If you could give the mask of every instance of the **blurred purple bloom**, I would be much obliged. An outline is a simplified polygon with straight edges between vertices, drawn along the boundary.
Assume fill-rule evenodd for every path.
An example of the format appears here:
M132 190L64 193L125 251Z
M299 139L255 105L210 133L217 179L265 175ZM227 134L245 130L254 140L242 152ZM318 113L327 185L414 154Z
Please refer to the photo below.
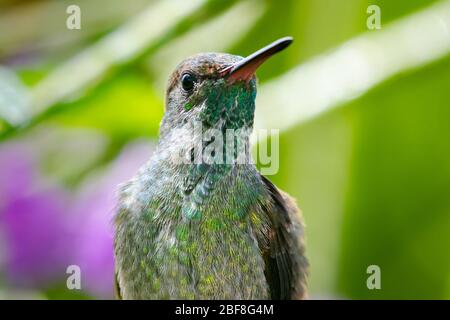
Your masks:
M35 284L40 280L48 280L52 275L65 269L70 256L70 249L74 244L73 234L66 222L64 216L66 207L63 200L64 196L59 190L48 190L17 198L5 204L3 218L2 216L7 247L7 272L10 280L21 285Z
M81 284L83 289L100 298L112 298L114 268L112 234L112 221L116 197L117 185L129 179L145 161L151 152L147 142L128 145L119 157L107 167L88 178L74 193L57 183L48 181L39 171L37 148L27 148L26 144L18 142L0 145L0 235L2 242L0 256L8 282L12 285L26 287L42 287L59 281L65 283L67 265L79 265L81 269Z
M64 216L64 194L62 190L43 186L39 191L33 184L36 176L29 153L20 145L10 145L0 148L0 175L2 179L0 183L0 224L6 243L5 253L6 269L9 279L19 285L36 284L38 279L45 280L64 265L69 252L63 246L70 240L71 234L65 225Z

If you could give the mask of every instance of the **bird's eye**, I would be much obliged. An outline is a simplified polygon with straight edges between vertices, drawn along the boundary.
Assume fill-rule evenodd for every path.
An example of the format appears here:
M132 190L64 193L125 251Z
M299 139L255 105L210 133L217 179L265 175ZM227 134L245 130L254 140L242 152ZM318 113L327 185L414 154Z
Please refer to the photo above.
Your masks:
M184 73L181 78L181 82L183 90L187 91L191 91L194 87L196 80L195 76L189 73Z

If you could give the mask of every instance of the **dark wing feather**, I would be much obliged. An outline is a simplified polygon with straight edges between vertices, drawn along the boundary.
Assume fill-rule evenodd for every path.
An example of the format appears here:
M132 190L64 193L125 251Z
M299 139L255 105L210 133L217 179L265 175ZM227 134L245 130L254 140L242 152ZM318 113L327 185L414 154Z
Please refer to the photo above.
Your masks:
M265 236L266 240L263 245L260 245L266 266L265 273L271 292L272 299L301 299L306 297L306 280L308 264L305 254L303 235L303 226L301 220L300 212L295 203L288 195L281 191L271 182L263 176L261 176L262 180L271 196L271 200L269 204L263 207L272 225L269 232Z
M119 284L117 276L117 273L115 273L114 282L114 290L116 299L121 300L122 300L121 290Z

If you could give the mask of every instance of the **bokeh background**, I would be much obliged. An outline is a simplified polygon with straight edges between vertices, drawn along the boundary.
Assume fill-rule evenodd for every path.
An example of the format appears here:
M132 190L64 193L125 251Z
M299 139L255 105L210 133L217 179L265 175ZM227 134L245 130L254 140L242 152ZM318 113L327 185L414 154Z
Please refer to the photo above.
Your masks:
M0 0L0 298L39 299L105 299L113 297L112 217L118 183L128 180L153 152L164 105L164 88L170 72L182 58L197 52L218 51L246 55L282 36L291 35L296 39L292 46L266 63L258 72L257 128L280 128L280 170L271 180L298 199L306 221L307 253L311 263L310 292L312 298L351 299L450 299L450 38L450 2L446 0L241 0L182 0L57 0L27 1ZM81 7L81 30L66 29L67 7L73 3ZM66 268L71 264L80 265L82 290L68 290ZM381 270L381 290L367 290L368 265L379 265ZM378 5L381 10L381 29L370 30L367 25L369 5Z

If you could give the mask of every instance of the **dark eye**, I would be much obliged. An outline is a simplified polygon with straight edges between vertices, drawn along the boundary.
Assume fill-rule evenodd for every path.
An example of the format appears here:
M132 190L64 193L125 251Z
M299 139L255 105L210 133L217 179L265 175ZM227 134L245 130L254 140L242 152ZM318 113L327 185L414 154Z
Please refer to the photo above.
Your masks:
M189 73L184 73L181 78L181 82L183 90L187 91L191 91L194 87L196 80L195 76Z

